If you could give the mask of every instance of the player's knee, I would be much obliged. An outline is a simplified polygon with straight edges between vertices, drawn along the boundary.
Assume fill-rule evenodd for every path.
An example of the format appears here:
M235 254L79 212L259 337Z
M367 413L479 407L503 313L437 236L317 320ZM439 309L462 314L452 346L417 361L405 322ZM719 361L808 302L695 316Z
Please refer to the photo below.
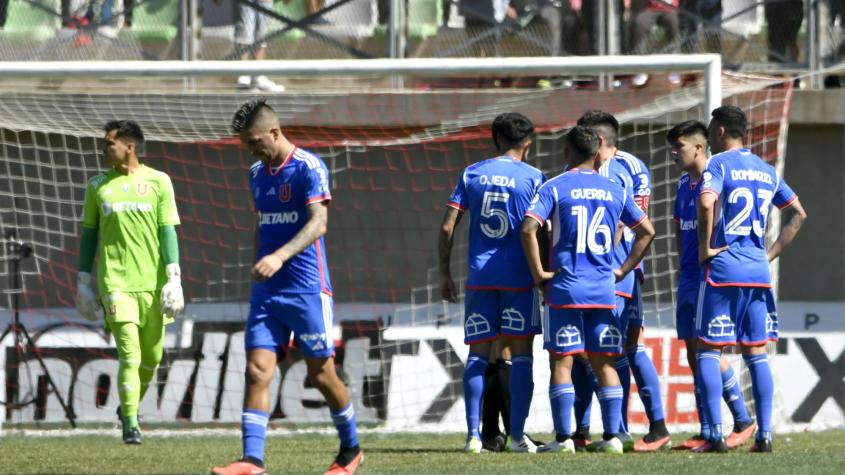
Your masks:
M321 391L331 388L337 378L337 375L325 370L321 370L312 374L309 374L308 377L310 384L315 388Z
M275 368L274 366L270 366L257 361L248 361L246 368L246 378L247 384L253 385L258 384L267 386L272 379Z

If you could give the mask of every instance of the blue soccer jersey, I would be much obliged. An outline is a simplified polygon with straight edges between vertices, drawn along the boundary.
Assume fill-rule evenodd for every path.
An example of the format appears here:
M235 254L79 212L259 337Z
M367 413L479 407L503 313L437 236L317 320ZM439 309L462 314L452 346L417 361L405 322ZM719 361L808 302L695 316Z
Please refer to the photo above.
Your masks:
M614 159L622 164L631 177L633 193L633 199L644 213L648 214L651 192L651 183L649 171L644 162L635 156L627 152L617 150ZM634 235L629 229L625 229L623 233L623 238L626 248L629 254L633 241ZM644 281L645 265L645 260L635 268L635 273L640 282Z
M706 266L705 277L709 285L720 286L771 287L771 280L765 245L765 232L770 203L782 208L792 203L797 197L787 184L778 176L774 168L747 149L736 149L717 154L711 158L703 175L700 194L713 193L719 196L715 211L713 232L710 247L716 248L728 245L728 250L717 255Z
M470 221L467 289L479 290L530 290L534 285L521 244L519 230L522 218L539 186L545 181L544 175L534 167L508 156L501 156L479 162L466 168L459 179L456 187L450 197L447 205L462 211L469 211Z
M619 160L612 159L604 162L598 171L600 175L619 185L624 188L627 197L633 197L633 182L629 173ZM615 267L620 267L627 258L632 245L632 240L628 241L625 237L626 234L634 235L627 227L623 229L623 236L619 243L614 247L613 260ZM633 294L636 276L633 272L626 275L624 279L616 283L616 294L626 298L631 298Z
M680 286L687 284L697 287L700 280L700 267L698 261L698 245L696 200L700 191L702 179L693 183L687 173L683 173L679 180L674 207L673 217L680 229L680 247L679 251L680 271Z
M620 220L632 229L647 218L623 188L594 172L574 169L550 180L541 187L525 215L543 223L547 219L552 219L551 269L559 271L550 282L546 292L548 305L553 308L615 308L615 286L613 252L613 242L617 224Z
M273 169L259 161L252 165L249 172L250 186L258 218L258 249L256 260L274 252L294 237L304 226L308 219L307 206L314 203L331 200L327 169L320 157L296 147L279 168ZM275 292L326 293L331 295L332 290L330 282L324 239L320 237L300 253L292 257L267 281L254 285L264 291Z

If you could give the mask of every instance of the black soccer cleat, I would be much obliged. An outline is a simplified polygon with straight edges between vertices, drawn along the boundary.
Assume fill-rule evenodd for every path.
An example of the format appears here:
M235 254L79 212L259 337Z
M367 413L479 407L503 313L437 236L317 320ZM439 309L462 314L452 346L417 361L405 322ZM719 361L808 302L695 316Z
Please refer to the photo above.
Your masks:
M506 448L506 440L504 434L500 434L496 436L489 438L482 438L481 441L483 449L492 452L504 452Z
M750 450L750 452L755 453L772 453L773 449L772 448L772 439L756 439L753 445Z
M123 443L130 445L141 445L141 433L138 427L131 427L123 432Z

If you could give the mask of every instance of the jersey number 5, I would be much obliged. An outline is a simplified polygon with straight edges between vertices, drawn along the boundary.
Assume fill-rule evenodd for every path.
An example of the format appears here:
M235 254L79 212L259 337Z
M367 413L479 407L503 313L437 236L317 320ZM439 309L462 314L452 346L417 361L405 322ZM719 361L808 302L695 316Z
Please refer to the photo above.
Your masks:
M497 192L484 192L481 213L481 218L490 218L496 221L495 226L485 223L481 223L480 228L484 235L493 239L499 239L504 237L507 233L509 225L508 216L504 209L494 208L493 203L498 202L508 203L509 193Z
M587 207L579 205L572 208L572 215L577 217L577 232L576 253L585 253L588 246L591 253L597 255L603 255L610 251L612 243L612 237L610 229L608 225L602 223L606 211L605 207L598 207L595 212L591 220L589 217L589 211ZM600 234L603 238L600 244L597 238Z

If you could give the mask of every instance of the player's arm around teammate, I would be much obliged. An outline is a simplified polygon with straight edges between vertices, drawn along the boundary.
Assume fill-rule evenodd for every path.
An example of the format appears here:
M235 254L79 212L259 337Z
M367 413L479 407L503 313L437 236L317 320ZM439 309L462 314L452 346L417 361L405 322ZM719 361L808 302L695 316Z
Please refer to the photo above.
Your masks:
M123 441L128 444L141 444L141 435L137 417L139 404L155 374L163 353L164 325L173 321L184 309L179 263L178 242L175 227L179 222L171 181L167 175L142 164L139 157L143 154L144 142L143 132L137 123L125 120L106 123L103 153L109 170L91 179L86 190L83 216L76 304L80 313L89 320L97 320L101 302L104 309L105 325L114 336L120 362L118 377L120 404L118 411L123 427ZM97 300L91 285L91 273L98 246L100 251L98 276L101 299Z

